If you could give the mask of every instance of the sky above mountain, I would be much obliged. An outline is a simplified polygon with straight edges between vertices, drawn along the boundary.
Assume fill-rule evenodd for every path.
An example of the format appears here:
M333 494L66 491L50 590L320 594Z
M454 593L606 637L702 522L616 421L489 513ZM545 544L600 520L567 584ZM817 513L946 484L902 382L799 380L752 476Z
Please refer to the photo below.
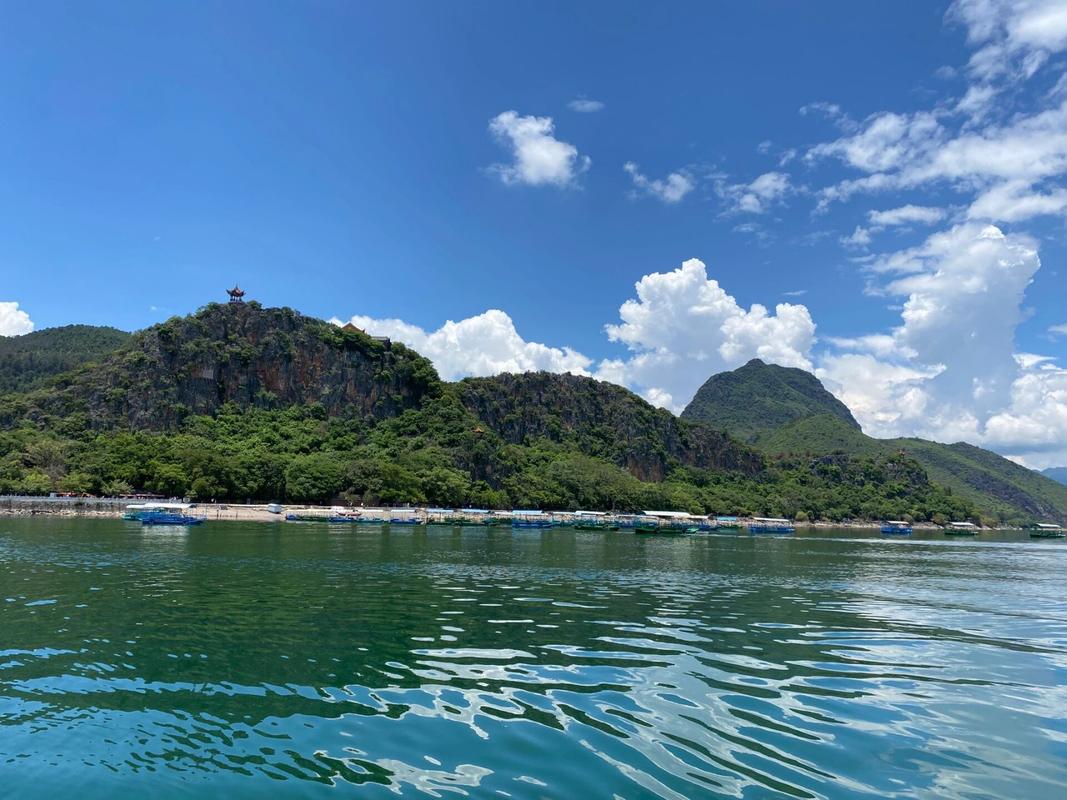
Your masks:
M8 4L0 14L0 335L79 321L135 329L218 299L237 281L265 305L286 305L402 339L432 358L446 378L533 369L588 373L629 387L677 412L709 375L755 358L813 370L874 436L914 435L984 445L1037 468L1067 462L1067 242L1067 53L1067 0L961 0L951 3L848 2L625 5L614 3L430 3Z

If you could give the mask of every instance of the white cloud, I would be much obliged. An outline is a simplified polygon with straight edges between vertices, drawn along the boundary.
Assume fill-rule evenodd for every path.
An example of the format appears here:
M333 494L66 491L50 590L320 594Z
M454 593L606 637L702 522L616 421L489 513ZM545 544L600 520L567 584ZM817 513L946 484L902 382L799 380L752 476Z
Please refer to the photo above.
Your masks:
M979 48L971 57L968 67L973 75L985 80L998 78L1012 80L1029 78L1048 60L1049 56L1067 49L1067 6L1060 0L956 0L948 12L948 18L966 27L969 43Z
M568 102L568 107L572 110L581 113L592 113L600 111L605 107L605 103L598 100L583 98L578 98Z
M698 387L713 373L734 368L755 357L782 365L811 369L810 353L815 337L815 326L805 305L778 304L773 314L757 303L746 310L713 279L708 278L704 263L692 258L670 272L646 274L635 286L636 296L619 307L621 322L604 327L610 340L625 344L632 352L628 358L602 362L596 377L633 387L651 401L678 411L690 400Z
M1053 325L1048 328L1048 333L1053 336L1067 336L1067 323L1062 323L1060 324Z
M555 127L551 117L520 116L517 111L504 111L489 122L489 129L500 142L512 150L513 162L509 164L494 164L488 169L507 184L552 185L563 187L573 185L575 178L590 167L591 161L587 156L580 155L575 146L554 138Z
M13 336L22 335L33 331L34 324L27 313L19 308L19 303L12 301L0 301L0 336Z
M1009 180L991 187L976 198L968 210L966 215L971 219L983 219L998 222L1016 222L1037 216L1061 214L1067 211L1067 190L1057 188L1045 194L1034 189L1034 185L1026 180Z
M793 190L788 174L776 171L762 174L749 183L728 184L721 178L717 180L715 185L717 194L730 205L730 211L760 214L764 213Z
M694 183L691 177L684 171L672 172L664 179L651 179L640 173L638 166L633 162L626 162L622 168L630 175L635 188L668 204L677 203L693 190Z
M866 248L872 243L872 233L880 232L888 227L901 226L915 223L922 224L931 224L944 218L946 212L939 208L913 205L906 205L897 208L882 210L872 210L868 212L868 227L857 226L849 236L842 237L840 241L845 246L851 248Z
M1040 448L1052 447L1067 452L1067 425L1053 430L1061 412L1053 407L1060 402L1060 378L1054 378L1045 357L1015 353L1014 331L1022 319L1024 293L1040 265L1035 241L1022 234L1005 234L996 227L967 223L933 234L918 246L876 258L871 267L888 281L882 288L887 294L905 297L900 324L889 333L827 341L841 351L821 358L818 374L852 410L867 432L879 436L918 435L941 441L963 440L1012 453L1015 457L1032 464Z
M1067 104L1067 99L1059 105L1015 118L1003 125L992 125L951 136L927 113L925 123L919 124L917 118L921 116L877 115L859 133L816 146L805 156L809 161L824 157L834 157L857 169L870 173L864 177L848 179L819 191L821 208L832 202L846 199L858 193L913 188L941 181L963 191L985 188L1003 181L1025 181L1031 183L1062 175L1067 169ZM888 134L880 121L893 116L892 135Z
M933 152L944 138L945 131L933 113L924 111L911 114L901 114L883 112L870 116L857 132L830 142L817 145L806 154L806 160L813 161L820 158L835 157L854 168L869 173L879 173L897 169L918 159L921 155Z
M387 336L408 345L432 361L443 379L454 380L467 376L484 376L508 372L518 373L541 370L587 374L592 360L569 347L557 348L524 340L518 333L511 318L504 311L492 309L478 315L455 322L450 320L436 330L428 331L398 319L379 319L358 315L349 318L351 323L373 335ZM330 321L339 325L343 322L335 318Z
M956 103L955 110L959 113L965 114L978 121L990 112L993 101L998 96L998 90L989 84L977 84L969 87L962 98Z
M870 230L861 226L857 226L851 234L840 239L841 243L845 246L851 248L865 248L870 244L872 239Z
M944 210L939 208L913 205L909 204L901 207L885 210L873 210L868 213L868 219L872 226L880 228L904 225L915 223L922 224L932 224L943 219L945 215Z

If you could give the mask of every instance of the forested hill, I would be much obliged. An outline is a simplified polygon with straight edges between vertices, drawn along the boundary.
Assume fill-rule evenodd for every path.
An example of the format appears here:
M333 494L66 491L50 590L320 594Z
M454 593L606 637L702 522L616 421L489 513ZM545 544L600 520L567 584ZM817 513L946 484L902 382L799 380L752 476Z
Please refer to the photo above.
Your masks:
M846 408L824 388L815 375L753 361L732 372L712 377L682 415L684 419L698 418L719 420L727 431L746 440L770 456L846 454L855 458L879 458L901 453L922 465L930 478L971 503L989 519L1017 523L1046 519L1067 522L1067 487L989 451L962 442L950 445L914 438L880 440L864 434Z
M114 328L85 325L70 325L42 330L18 336L6 337L0 336L0 393L30 389L41 385L54 376L91 362L97 361L121 346L129 339L130 334Z
M753 442L762 434L779 428L797 420L821 414L831 415L858 431L860 427L847 407L823 387L815 376L800 369L767 364L758 359L754 359L738 369L713 375L699 389L693 399L682 412L681 419L705 422L727 431L743 441Z
M97 364L85 366L54 381L49 387L27 396L28 413L65 419L78 416L91 429L177 430L188 417L216 414L226 404L277 410L297 405L320 405L327 414L382 419L420 405L426 396L440 391L440 382L432 363L400 344L388 345L358 331L350 331L285 308L267 309L253 304L211 304L192 316L177 317L137 333Z

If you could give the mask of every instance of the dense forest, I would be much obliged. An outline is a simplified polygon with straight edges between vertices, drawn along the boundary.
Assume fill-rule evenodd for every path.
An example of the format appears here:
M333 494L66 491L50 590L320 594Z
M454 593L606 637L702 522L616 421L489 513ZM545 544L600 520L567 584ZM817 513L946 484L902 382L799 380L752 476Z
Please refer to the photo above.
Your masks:
M43 377L25 369L17 384L31 389L0 394L0 494L64 492L118 495L138 490L202 500L381 503L426 503L445 506L587 508L633 511L654 507L703 513L754 514L830 520L897 518L940 521L981 516L977 503L935 481L911 454L877 449L866 452L768 453L744 444L705 422L679 419L622 388L581 377L540 373L441 382L429 362L398 343L387 343L282 309L263 309L252 303L236 307L214 305L132 335L103 358L86 358L70 372Z

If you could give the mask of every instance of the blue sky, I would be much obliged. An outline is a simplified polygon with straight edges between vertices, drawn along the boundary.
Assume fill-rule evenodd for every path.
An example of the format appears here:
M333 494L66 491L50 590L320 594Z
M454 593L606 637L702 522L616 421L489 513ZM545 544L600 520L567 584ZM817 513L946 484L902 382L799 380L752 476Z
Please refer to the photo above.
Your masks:
M1054 327L1067 323L1064 231L1067 143L1061 143L1067 18L1063 0L979 0L885 3L781 2L630 8L613 4L394 3L34 4L0 10L0 333L81 321L136 329L216 299L236 280L257 300L388 332L427 352L446 376L537 368L579 371L619 382L676 411L708 375L754 356L815 370L875 435L916 434L988 445L1035 467L1067 461L1067 338Z

